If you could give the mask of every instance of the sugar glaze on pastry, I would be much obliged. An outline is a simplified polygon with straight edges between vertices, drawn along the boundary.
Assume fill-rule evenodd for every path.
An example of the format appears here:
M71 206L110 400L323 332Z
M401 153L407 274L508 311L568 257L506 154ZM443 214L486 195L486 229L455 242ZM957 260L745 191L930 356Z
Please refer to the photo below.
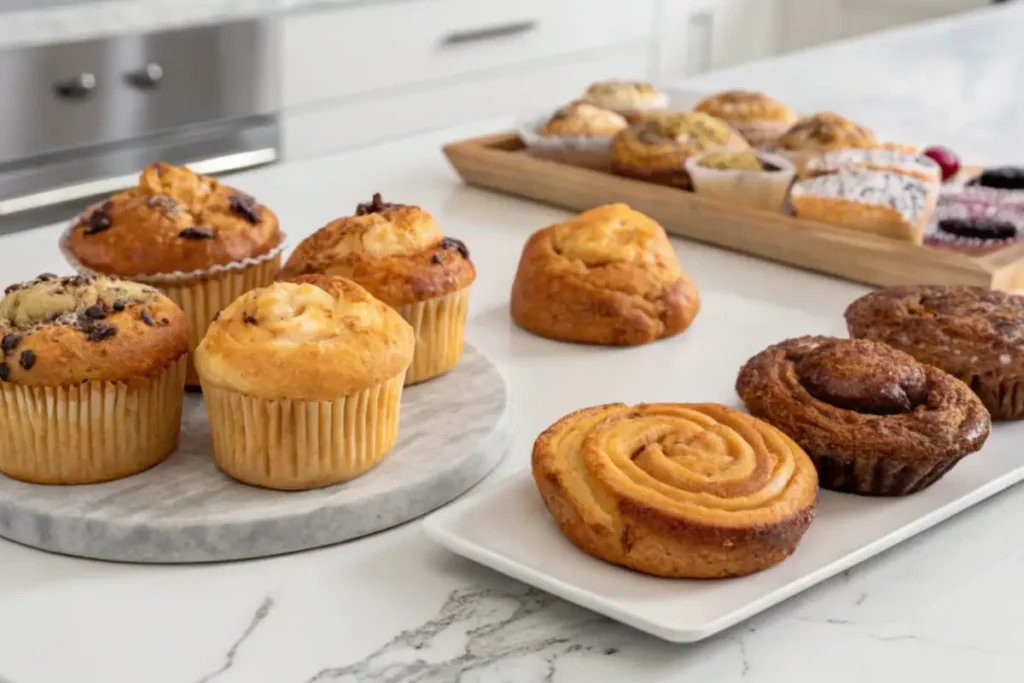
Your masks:
M808 159L803 168L804 175L811 176L834 173L845 169L854 168L895 173L915 177L923 181L938 184L941 180L941 170L937 163L927 157L895 149L880 149L845 149L829 152L821 156Z
M550 513L567 536L584 551L603 560L654 575L679 578L718 578L749 574L777 564L792 553L815 515L817 476L808 456L787 436L764 422L718 404L664 404L610 404L583 409L564 417L541 434L533 447L532 464L534 479Z

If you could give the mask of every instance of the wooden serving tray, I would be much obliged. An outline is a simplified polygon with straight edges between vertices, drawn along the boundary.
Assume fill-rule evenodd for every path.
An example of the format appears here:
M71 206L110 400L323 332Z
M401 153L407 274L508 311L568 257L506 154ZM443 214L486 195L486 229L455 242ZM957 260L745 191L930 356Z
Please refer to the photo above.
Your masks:
M851 229L753 209L740 208L688 192L530 156L515 131L450 143L443 149L449 161L468 184L579 211L620 200L658 220L669 233L807 269L873 285L922 284L968 284L1009 291L1024 289L1024 242L982 257L973 257L856 231Z

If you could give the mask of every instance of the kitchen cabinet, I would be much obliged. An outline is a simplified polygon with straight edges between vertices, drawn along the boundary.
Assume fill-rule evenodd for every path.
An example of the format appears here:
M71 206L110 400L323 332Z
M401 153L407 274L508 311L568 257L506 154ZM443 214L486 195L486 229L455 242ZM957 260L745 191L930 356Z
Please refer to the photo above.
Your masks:
M809 47L832 41L985 7L992 4L991 0L813 0L782 0L779 10L780 30L780 48L785 51Z
M657 72L659 80L668 81L695 75L774 55L778 48L778 0L664 0L659 9L657 39Z

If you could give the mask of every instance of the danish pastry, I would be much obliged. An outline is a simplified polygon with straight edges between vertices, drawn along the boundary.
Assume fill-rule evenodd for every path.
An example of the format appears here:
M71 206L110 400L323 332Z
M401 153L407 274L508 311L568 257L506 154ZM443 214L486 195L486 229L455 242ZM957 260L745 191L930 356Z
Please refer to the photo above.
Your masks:
M752 414L776 426L796 441L814 461L823 488L864 495L893 496L910 494L927 488L949 471L961 458L980 449L990 432L990 419L983 405L965 384L935 367L922 364L909 355L879 342L804 336L777 344L751 358L739 373L736 390Z
M613 404L584 409L566 416L542 433L533 447L532 464L534 480L551 515L572 542L595 557L645 573L672 578L722 578L750 574L778 564L793 552L815 515L818 479L810 459L791 439L773 427L750 416L717 404L652 404L632 406Z
M592 209L568 221L545 228L533 234L525 245L511 292L511 316L519 326L537 335L558 340L610 345L638 345L680 333L689 326L699 310L700 303L697 289L681 270L671 244L661 226L646 216L621 203Z

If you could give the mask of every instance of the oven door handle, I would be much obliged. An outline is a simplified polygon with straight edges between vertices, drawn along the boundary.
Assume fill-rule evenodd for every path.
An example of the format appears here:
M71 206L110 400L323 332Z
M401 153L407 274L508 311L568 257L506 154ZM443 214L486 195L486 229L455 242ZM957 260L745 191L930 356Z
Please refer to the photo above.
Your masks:
M0 217L83 199L89 197L117 192L131 186L137 182L138 173L110 177L73 184L21 196L0 200ZM197 173L208 175L222 173L274 162L279 157L276 148L262 148L253 150L214 157L197 161L186 165Z

